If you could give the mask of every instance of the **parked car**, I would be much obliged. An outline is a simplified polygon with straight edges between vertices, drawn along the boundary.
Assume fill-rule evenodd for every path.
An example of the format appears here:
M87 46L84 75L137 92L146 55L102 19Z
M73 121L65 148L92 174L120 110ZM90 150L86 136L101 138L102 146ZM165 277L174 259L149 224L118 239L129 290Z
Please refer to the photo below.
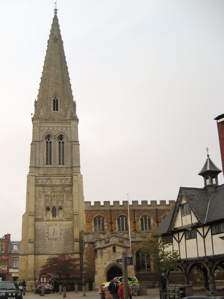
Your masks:
M23 299L23 295L21 291L18 289L16 287L12 282L6 281L0 281L0 298L3 299L13 298L14 299Z

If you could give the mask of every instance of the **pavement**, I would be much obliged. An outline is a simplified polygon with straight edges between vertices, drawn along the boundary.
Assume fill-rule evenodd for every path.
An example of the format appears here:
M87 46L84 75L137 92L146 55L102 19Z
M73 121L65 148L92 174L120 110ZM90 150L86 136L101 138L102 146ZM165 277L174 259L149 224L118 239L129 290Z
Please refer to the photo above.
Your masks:
M79 299L83 298L82 299L86 298L91 299L100 299L100 293L99 295L98 291L92 291L86 292L84 295L82 291L80 291L77 293L76 293L73 291L68 291L70 292L66 292L65 297L63 293L56 293L44 294L44 296L40 296L39 294L35 294L34 292L26 292L26 293L23 297L23 299L42 299L40 298L47 299L60 299L62 298ZM158 299L160 298L159 293L159 289L157 288L151 288L147 289L147 294L145 295L141 295L133 296L132 299L147 299L151 298Z

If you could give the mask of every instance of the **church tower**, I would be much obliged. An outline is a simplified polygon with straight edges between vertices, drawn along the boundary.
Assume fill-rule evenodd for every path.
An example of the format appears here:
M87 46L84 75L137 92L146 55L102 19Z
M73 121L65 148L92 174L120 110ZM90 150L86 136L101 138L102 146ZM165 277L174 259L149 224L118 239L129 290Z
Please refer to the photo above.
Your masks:
M82 234L85 222L83 188L82 176L80 172L80 159L78 133L78 118L76 112L76 105L73 98L67 65L57 15L57 9L55 9L54 15L47 47L46 55L37 99L35 102L35 111L32 119L33 127L30 157L30 165L27 180L26 209L23 216L22 227L22 239L20 245L19 278L27 281L27 290L33 290L35 279L39 277L39 272L41 267L49 256L64 254L68 254L80 259L80 263L82 268Z

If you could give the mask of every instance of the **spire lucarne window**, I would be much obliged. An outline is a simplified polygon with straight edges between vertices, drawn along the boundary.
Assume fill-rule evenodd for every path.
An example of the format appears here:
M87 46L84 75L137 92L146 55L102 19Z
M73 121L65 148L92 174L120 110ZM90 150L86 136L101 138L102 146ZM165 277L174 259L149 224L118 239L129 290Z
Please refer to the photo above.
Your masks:
M53 137L49 134L45 137L46 143L46 165L52 165L52 143L51 138Z
M53 111L58 111L59 109L59 108L58 105L59 107L58 102L58 98L55 96L53 100Z
M64 137L61 133L58 137L58 161L59 165L64 165Z

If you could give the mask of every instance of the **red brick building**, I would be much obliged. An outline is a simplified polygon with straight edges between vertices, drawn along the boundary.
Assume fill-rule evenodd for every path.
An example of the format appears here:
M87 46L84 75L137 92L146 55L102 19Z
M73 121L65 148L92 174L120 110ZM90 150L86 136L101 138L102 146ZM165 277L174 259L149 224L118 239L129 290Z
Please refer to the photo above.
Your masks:
M14 281L18 279L19 256L19 242L17 241L11 241L11 234L7 234L0 238L0 280L7 281Z

